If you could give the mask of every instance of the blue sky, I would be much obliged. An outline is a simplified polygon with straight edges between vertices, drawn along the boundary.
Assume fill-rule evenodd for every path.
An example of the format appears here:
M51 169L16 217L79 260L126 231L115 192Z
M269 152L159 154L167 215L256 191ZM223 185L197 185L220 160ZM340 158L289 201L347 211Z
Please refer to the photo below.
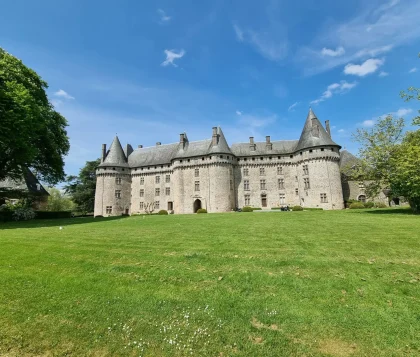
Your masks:
M420 0L364 0L342 1L332 0L210 1L85 1L15 0L2 2L0 17L0 45L39 73L49 84L49 97L59 111L68 119L71 150L66 160L66 173L75 174L86 161L99 157L102 143L110 144L116 132L123 144L151 146L158 142L169 143L178 141L179 133L185 131L191 141L211 137L211 128L220 124L229 143L245 141L252 135L263 141L266 134L273 140L298 139L310 105L321 121L331 120L333 140L356 154L357 146L350 138L357 127L370 127L381 114L393 113L409 120L415 115L418 103L404 103L399 96L400 90L419 83L420 61L417 56L420 49Z

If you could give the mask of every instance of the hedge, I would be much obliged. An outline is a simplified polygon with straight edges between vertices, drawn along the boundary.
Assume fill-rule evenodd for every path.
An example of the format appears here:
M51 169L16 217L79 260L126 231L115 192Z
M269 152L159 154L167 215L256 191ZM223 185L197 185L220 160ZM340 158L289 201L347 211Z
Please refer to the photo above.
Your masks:
M349 208L352 209L364 209L365 207L363 203L359 202L354 202L350 204Z
M249 206L246 206L242 208L242 212L253 212L253 208Z
M71 218L72 216L72 212L70 211L35 211L36 214L35 219L54 219Z
M201 208L197 210L197 214L207 213L207 210L202 208Z
M292 211L303 211L303 207L302 207L298 205L297 206L293 206L292 209Z
M168 215L168 211L166 210L160 210L158 213L158 215Z

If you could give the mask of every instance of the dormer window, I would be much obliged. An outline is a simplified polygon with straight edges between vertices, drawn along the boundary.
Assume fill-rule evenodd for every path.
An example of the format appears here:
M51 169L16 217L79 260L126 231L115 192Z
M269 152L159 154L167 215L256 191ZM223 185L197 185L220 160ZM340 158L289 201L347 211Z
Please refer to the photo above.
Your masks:
M41 187L42 186L38 183L36 183L37 191L40 191Z

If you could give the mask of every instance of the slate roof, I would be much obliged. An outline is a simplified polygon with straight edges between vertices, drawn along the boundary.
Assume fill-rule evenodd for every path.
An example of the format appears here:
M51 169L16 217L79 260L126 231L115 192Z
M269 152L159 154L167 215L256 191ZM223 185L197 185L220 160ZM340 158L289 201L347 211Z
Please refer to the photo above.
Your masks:
M180 143L179 145L179 149L178 150L173 157L174 158L183 158L197 156L207 155L209 152L212 140L211 139L207 139L205 140L189 142L187 141L184 148L183 149Z
M24 173L24 177L22 179L18 180L7 179L3 181L0 181L0 189L6 189L12 191L20 191L29 192L36 195L41 196L49 196L49 194L32 172L27 168Z
M328 145L331 145L341 147L333 141L320 122L312 110L310 109L302 132L297 146L295 149L296 151L301 150L305 148ZM318 125L319 131L319 137L314 136L312 130L313 124Z
M209 152L210 153L221 153L232 154L231 150L220 127L219 126L216 130L217 134L217 145L211 146Z
M135 167L157 165L170 164L177 151L180 144L178 143L173 143L171 144L159 145L151 147L141 148L135 149L131 154L128 159L128 163L130 167Z
M117 166L122 167L129 167L127 160L120 142L118 138L118 136L116 136L113 141L106 155L104 162L103 162L98 166L101 167Z
M250 151L250 142L244 143L237 143L232 145L231 149L233 154L237 156L267 155L271 154L275 155L280 154L284 154L293 153L298 142L297 140L285 140L281 141L271 141L272 146L271 150L267 149L266 142L255 142L256 147L254 151Z
M352 166L357 164L360 160L355 156L348 151L347 150L343 150L341 151L340 152L340 161L339 166L340 164L340 168L347 167L345 168L349 168Z

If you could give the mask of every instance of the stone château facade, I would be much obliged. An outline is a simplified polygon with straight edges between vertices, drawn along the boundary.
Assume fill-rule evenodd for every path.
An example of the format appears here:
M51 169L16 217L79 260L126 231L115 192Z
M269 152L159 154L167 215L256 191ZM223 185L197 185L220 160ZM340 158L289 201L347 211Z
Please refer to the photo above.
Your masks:
M205 208L209 212L226 212L239 207L250 206L268 209L285 205L332 209L344 209L342 185L340 174L340 146L332 140L328 120L325 130L311 108L299 140L283 141L272 141L268 135L265 142L255 142L252 136L247 143L239 143L229 146L220 127L213 127L212 138L199 141L189 141L185 133L180 134L180 141L176 143L163 145L159 142L153 147L143 148L140 144L136 151L128 144L124 151L117 136L107 152L105 143L102 147L102 159L97 171L97 180L94 216L101 216L142 213L149 205L153 205L156 211L163 209L177 213L194 213L200 208Z

